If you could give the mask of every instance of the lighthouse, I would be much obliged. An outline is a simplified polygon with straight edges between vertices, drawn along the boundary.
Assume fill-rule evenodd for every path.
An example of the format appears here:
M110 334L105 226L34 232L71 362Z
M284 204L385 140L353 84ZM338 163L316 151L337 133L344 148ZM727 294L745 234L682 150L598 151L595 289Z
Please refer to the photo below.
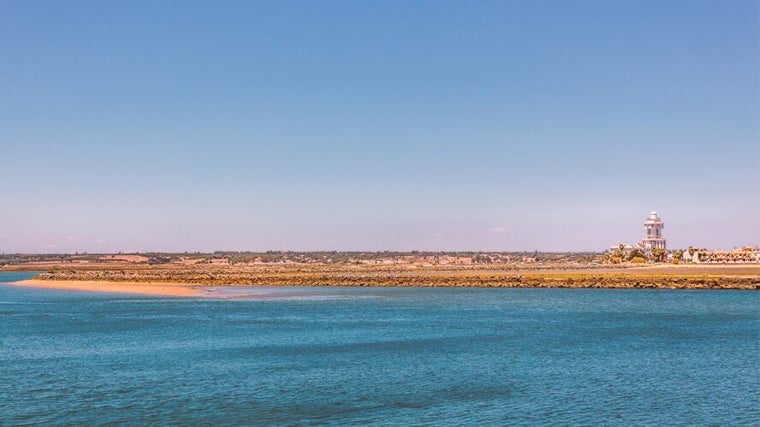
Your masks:
M664 224L656 211L652 211L644 224L646 232L642 245L648 253L654 249L661 249L666 250L666 239L663 237L662 232Z

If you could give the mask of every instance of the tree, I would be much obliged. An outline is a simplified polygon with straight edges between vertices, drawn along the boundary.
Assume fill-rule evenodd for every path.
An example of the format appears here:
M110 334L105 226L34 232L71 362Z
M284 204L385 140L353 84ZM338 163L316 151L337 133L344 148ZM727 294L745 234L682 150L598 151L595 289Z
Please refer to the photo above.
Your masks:
M656 248L652 250L652 257L655 262L660 262L664 261L667 253L668 252L664 249L660 248Z
M625 246L624 244L620 244L617 249L613 255L614 257L619 259L621 261L625 259Z
M642 249L636 248L638 249L633 249L628 256L627 259L629 261L633 260L635 258L641 258L646 259L646 255Z

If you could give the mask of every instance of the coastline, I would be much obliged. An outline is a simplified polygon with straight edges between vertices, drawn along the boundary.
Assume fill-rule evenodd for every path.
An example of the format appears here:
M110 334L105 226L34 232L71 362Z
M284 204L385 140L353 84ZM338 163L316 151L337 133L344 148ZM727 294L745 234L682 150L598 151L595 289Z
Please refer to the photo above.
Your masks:
M379 266L313 265L294 264L247 267L230 266L222 267L208 266L178 267L169 268L161 266L92 266L88 268L54 268L29 280L13 283L17 285L54 289L192 297L208 296L205 288L218 286L251 288L262 287L446 287L481 288L580 288L603 289L715 289L760 290L760 265L726 266L679 266L667 265L621 268L562 268L526 269L507 265L466 268L447 266Z
M61 280L48 280L31 279L20 281L7 283L13 286L79 291L149 295L180 297L198 297L202 295L204 291L191 284L168 283L156 282L125 282L107 281Z

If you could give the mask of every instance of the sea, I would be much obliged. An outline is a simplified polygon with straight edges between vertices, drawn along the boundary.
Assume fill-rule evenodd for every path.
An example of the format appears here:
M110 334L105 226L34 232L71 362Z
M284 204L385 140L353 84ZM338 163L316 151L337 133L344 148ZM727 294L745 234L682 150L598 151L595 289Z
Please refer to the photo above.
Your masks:
M208 290L214 298L178 298L23 288L6 283L30 277L32 273L1 273L0 282L0 425L178 425L450 426L559 425L760 425L760 293L753 291L669 290L285 287Z

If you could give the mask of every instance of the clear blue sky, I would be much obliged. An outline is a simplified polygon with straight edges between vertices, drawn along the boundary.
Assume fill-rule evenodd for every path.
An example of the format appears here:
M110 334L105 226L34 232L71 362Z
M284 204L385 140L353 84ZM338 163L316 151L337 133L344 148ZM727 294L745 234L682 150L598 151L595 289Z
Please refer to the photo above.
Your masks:
M318 1L312 2L6 1L0 5L0 135L1 159L0 252L278 250L601 250L613 243L639 241L650 209L661 213L670 247L700 246L714 248L760 244L760 65L758 1Z

